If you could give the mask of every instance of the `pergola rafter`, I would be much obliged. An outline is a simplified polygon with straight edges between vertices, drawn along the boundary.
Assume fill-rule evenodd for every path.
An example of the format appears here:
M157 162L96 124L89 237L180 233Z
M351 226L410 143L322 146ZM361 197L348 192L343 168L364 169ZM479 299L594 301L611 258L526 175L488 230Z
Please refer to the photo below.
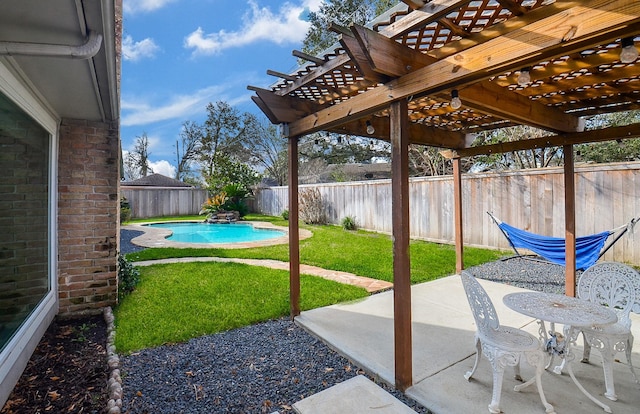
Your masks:
M440 147L453 159L457 270L463 269L460 157L561 145L565 158L565 237L567 244L566 291L570 295L575 293L575 211L572 146L581 143L640 137L640 124L596 131L583 131L584 116L640 109L640 61L625 63L620 58L622 38L640 39L640 2L630 0L404 0L366 26L333 27L341 36L340 42L321 56L313 57L295 52L308 63L294 73L269 72L282 79L268 90L250 87L257 94L252 98L273 123L285 124L283 130L290 139L290 214L297 209L297 140L301 136L322 130L382 139L392 143L392 191L400 213L394 208L394 298L396 350L396 385L402 390L411 384L411 310L408 267L408 225L404 203L407 195L406 152L408 144L417 143ZM529 125L549 131L555 135L484 147L471 147L473 133L514 125ZM299 253L296 237L290 250L292 317L299 313ZM448 106L454 89L462 100L462 108ZM298 232L297 215L290 220L290 235ZM518 78L527 69L531 81L518 83ZM366 133L368 124L375 128L372 134Z

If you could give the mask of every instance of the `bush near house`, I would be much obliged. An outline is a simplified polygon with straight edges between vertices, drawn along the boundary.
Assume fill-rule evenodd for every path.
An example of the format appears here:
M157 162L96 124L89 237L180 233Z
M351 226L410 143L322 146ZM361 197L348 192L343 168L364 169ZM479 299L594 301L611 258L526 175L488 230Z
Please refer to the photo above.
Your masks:
M126 222L130 220L131 220L131 210L129 202L126 197L122 197L120 200L120 223Z

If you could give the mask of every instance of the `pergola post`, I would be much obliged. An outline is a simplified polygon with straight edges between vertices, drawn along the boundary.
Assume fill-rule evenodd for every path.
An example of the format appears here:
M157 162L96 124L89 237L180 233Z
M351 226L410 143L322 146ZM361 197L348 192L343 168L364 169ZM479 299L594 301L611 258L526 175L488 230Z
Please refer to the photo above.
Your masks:
M390 135L392 158L392 203L394 295L394 346L395 376L396 388L403 391L412 385L412 350L411 293L409 244L409 209L408 132L408 107L407 100L401 100L390 104Z
M573 149L573 145L563 145L564 161L565 221L565 295L576 297L576 243L575 220L575 182Z
M453 194L454 200L454 207L455 233L454 238L455 242L456 264L456 273L460 273L464 269L463 252L463 224L462 201L462 193L461 166L460 157L456 157L452 159L453 167L453 183L454 189Z
M289 255L290 277L290 315L292 320L300 314L300 266L299 243L299 217L298 194L298 137L289 137L288 144L288 169L289 213Z

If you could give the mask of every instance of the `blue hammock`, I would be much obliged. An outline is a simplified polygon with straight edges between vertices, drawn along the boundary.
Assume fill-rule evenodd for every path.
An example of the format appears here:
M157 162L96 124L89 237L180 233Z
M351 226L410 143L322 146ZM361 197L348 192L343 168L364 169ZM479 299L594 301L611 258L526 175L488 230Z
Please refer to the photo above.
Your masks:
M517 248L524 248L534 252L550 262L560 265L565 265L565 239L554 237L547 237L532 233L516 228L498 220L490 213L488 213L501 230L518 256L522 256L517 250ZM576 238L576 269L586 269L592 266L624 233L638 221L638 219L632 219L630 225L620 227L623 231L603 250L604 245L606 241L616 230L608 231L586 236Z

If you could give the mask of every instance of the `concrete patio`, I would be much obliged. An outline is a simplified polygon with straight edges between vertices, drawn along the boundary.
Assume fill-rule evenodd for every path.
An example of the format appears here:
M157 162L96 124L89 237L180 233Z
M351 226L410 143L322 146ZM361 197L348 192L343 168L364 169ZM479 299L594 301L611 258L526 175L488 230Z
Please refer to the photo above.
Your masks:
M463 376L473 365L475 354L473 343L475 324L458 275L412 286L413 348L413 385L405 393L436 414L467 413L486 413L491 398L492 376L489 362L483 357L474 378L468 383ZM387 291L353 303L336 305L303 312L295 322L323 340L331 347L380 380L390 384L394 384L393 325L393 292ZM574 362L574 372L584 387L618 414L637 413L640 406L640 385L636 384L627 366L621 362L614 365L614 375L618 401L610 401L604 397L604 380L599 353L593 350L590 364ZM566 373L560 376L548 371L543 374L543 385L546 396L558 413L600 413L605 412L581 393ZM505 375L500 408L506 413L528 414L545 412L534 385L517 393L512 390L517 382L513 379L512 370L508 369ZM502 324L520 327L537 335L538 324L531 318L516 313L502 304L502 296L522 289L482 280L482 284L493 301ZM633 324L632 329L635 337L633 359L634 368L640 367L640 315L632 314ZM523 362L523 377L531 377L533 370ZM313 414L321 411L307 410L302 414ZM582 347L575 350L581 358ZM617 356L625 363L624 353ZM368 412L364 409L352 412Z

